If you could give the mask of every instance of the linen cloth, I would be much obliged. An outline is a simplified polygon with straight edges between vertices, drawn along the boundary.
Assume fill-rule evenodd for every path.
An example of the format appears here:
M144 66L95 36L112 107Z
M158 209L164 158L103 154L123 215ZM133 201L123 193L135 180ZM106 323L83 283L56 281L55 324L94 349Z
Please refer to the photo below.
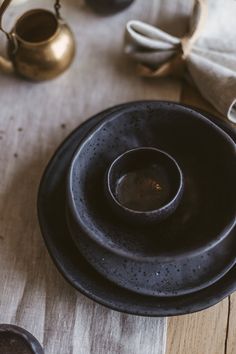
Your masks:
M65 73L54 80L46 82L34 83L10 74L5 74L0 70L0 144L1 148L0 161L0 229L0 287L1 291L0 304L0 323L11 323L25 328L35 335L44 348L45 354L165 354L167 323L166 318L148 318L119 313L104 307L88 299L71 287L59 274L48 255L38 225L36 210L36 201L39 182L45 167L57 147L70 132L89 117L106 108L123 102L144 99L169 99L178 102L182 85L176 80L167 80L154 86L159 86L158 95L149 82L140 85L140 79L130 73L131 63L121 53L123 46L123 30L127 21L137 18L145 22L156 22L157 17L153 18L152 7L159 7L159 0L154 0L147 9L145 0L137 0L125 11L113 16L103 17L95 15L83 0L67 0L62 2L61 14L73 31L77 47L75 59L72 65ZM4 27L7 31L12 28L17 18L26 11L35 8L45 8L53 11L53 0L30 0L17 6L10 6L4 15ZM4 34L0 34L0 54L5 55L6 39ZM183 0L175 0L177 5ZM111 33L116 33L115 39Z
M206 22L201 24L201 32L185 53L184 42L188 35L181 38L160 29L157 21L156 26L140 21L132 20L127 23L126 30L125 53L132 57L137 62L145 65L141 73L147 76L158 77L168 75L180 75L184 63L186 70L181 73L196 85L203 97L211 103L214 107L231 121L236 123L236 22L235 18L236 12L236 0L196 0L194 10L189 14L190 32L189 38L201 19L201 10L200 4L208 8ZM175 31L176 21L179 21L179 17L185 6L179 6L176 10L177 17L169 29L173 34ZM174 5L173 2L168 2L170 7ZM184 0L187 7L188 0Z

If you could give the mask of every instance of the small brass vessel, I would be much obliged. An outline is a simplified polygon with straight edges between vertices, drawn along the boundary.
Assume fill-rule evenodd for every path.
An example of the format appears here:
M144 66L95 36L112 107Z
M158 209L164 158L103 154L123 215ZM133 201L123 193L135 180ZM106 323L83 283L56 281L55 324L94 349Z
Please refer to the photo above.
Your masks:
M8 43L8 60L0 56L0 68L6 72L14 72L28 79L37 81L53 79L65 71L70 65L74 57L75 51L75 42L72 32L67 24L63 20L60 15L60 2L57 0L55 4L55 14L50 11L42 9L36 9L28 11L19 18L10 33L6 32L2 27L2 16L12 0L4 0L0 9L0 30L5 33Z

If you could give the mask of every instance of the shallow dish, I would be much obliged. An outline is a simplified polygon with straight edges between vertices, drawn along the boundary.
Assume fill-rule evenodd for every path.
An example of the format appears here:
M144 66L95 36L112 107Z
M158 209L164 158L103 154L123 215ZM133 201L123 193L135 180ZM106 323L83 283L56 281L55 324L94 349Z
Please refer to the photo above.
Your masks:
M39 190L38 199L38 212L40 225L45 242L49 252L58 269L69 283L78 290L88 297L108 307L118 311L139 315L148 316L167 316L184 314L199 311L215 304L236 290L236 267L233 267L226 275L213 285L205 289L195 293L183 296L166 298L145 296L134 293L119 287L105 279L94 270L78 251L73 241L70 236L65 219L65 183L68 166L70 161L79 141L81 140L91 127L95 126L110 110L108 110L92 118L78 128L62 143L49 163L42 178ZM227 126L215 118L205 114L210 119L220 125L236 142L236 134ZM118 109L117 105L114 109Z

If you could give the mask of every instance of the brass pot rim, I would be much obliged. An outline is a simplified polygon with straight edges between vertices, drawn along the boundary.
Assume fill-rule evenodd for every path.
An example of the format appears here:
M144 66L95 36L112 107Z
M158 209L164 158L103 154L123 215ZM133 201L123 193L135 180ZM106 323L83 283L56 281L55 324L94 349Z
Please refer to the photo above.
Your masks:
M35 46L35 47L49 43L55 38L58 33L59 29L59 23L61 22L59 18L51 11L46 9L38 8L30 10L29 10L25 12L25 13L18 17L14 26L11 33L16 39L25 44L31 46ZM39 11L42 12L47 13L51 15L55 18L56 22L56 27L55 31L49 38L38 42L34 42L28 41L22 38L17 32L17 27L22 20L27 16L31 15L31 14L39 12Z

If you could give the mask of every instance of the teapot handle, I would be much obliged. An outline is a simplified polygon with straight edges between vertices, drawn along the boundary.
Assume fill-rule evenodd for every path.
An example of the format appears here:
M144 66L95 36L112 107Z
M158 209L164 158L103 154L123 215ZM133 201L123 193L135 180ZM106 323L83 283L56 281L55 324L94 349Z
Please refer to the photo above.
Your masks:
M2 24L2 19L4 14L6 10L10 4L12 0L4 0L0 8L0 30L6 35L8 40L10 40L10 34L6 31L3 29Z
M60 8L61 10L61 4L60 0L55 0L54 7L56 13L56 17L59 19L61 19Z
M7 37L9 41L11 38L10 34L6 31L3 29L2 24L2 19L4 14L6 10L10 4L12 0L4 0L0 8L0 31L2 31ZM60 11L61 7L61 5L60 0L55 0L54 8L56 13L57 18L60 19L61 19Z
M0 31L2 31L6 36L10 44L12 44L13 47L15 47L14 40L12 34L8 32L5 30L4 29L2 25L2 19L5 12L10 4L12 0L4 0L1 6L0 7ZM1 69L5 72L10 73L14 71L12 62L8 60L1 56L0 57L0 69ZM56 17L57 17L59 21L61 18L60 11L61 5L60 0L55 0L54 7L56 13Z
M4 30L2 26L2 18L5 12L12 0L4 0L0 8L0 31L2 31L6 36L10 44L12 42L12 38L11 34ZM0 57L0 69L7 73L11 73L14 71L13 67L12 62L1 56Z

